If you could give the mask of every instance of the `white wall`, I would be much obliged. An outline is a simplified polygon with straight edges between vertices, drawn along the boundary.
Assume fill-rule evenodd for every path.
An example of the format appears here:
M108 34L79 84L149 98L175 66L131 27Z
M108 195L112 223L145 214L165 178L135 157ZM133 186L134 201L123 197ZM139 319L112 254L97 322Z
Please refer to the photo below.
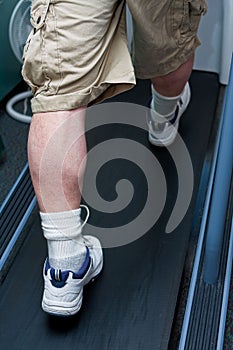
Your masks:
M233 48L233 0L210 0L208 6L208 12L202 19L199 30L199 35L202 45L197 49L194 68L207 71L219 73L219 79L222 84L227 84L228 80L231 59Z

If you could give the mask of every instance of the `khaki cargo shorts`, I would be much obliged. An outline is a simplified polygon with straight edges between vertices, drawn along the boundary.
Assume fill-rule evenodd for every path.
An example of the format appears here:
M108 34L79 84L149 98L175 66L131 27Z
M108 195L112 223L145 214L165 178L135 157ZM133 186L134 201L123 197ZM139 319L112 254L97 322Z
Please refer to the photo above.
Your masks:
M197 30L201 15L206 12L206 4L205 0L90 0L32 0L31 15L31 21L33 29L29 36L24 49L22 73L25 81L29 84L33 92L32 105L33 112L44 112L62 110L67 110L96 103L113 96L134 86L136 77L143 79L164 75L176 69L190 57L200 43L197 37ZM133 21L133 31L132 50L128 49L126 30L126 2L132 15Z

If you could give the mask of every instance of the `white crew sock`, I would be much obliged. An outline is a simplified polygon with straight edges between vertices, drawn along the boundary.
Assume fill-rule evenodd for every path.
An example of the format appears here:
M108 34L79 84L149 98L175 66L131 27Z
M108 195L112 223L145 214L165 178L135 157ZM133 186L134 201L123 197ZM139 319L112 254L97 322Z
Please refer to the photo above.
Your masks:
M177 102L178 102L183 92L179 95L174 97L167 97L160 94L155 90L152 84L151 85L152 97L151 108L157 113L161 116L168 118L173 116L175 112L177 106Z
M82 225L80 216L81 212L81 209L55 213L40 213L41 218L41 222L44 236L47 240L49 262L51 267L57 269L66 270L70 270L74 272L78 271L82 265L85 259L86 255L86 247L83 239L82 232Z

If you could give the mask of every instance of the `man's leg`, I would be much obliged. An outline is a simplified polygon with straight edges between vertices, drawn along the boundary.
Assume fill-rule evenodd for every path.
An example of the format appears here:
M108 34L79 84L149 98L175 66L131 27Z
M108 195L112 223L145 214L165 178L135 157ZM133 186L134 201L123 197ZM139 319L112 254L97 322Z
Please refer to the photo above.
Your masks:
M134 27L132 49L132 56L137 77L143 79L150 79L152 83L152 90L151 113L148 113L149 139L152 144L160 146L166 146L173 142L176 135L180 117L188 105L190 98L190 92L188 81L192 69L195 50L200 44L197 34L199 23L202 15L206 12L207 6L204 0L188 1L182 0L178 1L172 0L145 0L142 5L142 0L127 0L128 5L132 14Z
M42 306L45 311L53 314L70 315L79 311L82 301L83 287L101 271L103 263L102 250L98 238L82 235L83 224L80 217L81 212L80 205L82 185L85 168L86 145L84 133L85 108L79 108L112 96L130 88L135 84L135 77L124 34L124 1L112 0L92 1L90 5L86 0L54 1L33 0L31 11L31 20L34 28L27 41L24 51L23 77L33 90L32 109L34 114L31 124L28 143L28 156L31 175L39 205L43 233L48 243L48 258L45 263L43 272L45 282ZM87 207L87 218L89 211Z
M176 70L165 75L156 77L151 79L151 92L152 90L151 112L149 120L149 141L156 146L169 146L175 139L179 125L179 120L189 104L190 98L190 90L188 81L192 71L194 59L194 54L187 61L179 66Z
M181 94L187 82L188 81L192 71L194 59L194 55L192 55L187 61L180 66L174 71L162 76L159 76L151 79L152 84L154 88L159 94L164 96L171 97L177 96Z
M85 168L86 147L85 136L85 108L80 108L75 110L45 113L38 113L33 116L28 139L28 157L31 176L39 206L44 234L47 239L49 260L52 267L58 269L77 271L82 265L86 255L86 249L81 232L80 210L81 190Z
M169 146L175 139L179 125L179 120L189 104L191 94L188 81L191 74L194 60L194 54L187 61L179 66L176 70L165 75L156 77L151 79L151 84L152 98L150 106L151 107L151 111L148 122L149 126L149 141L156 146Z
M148 116L149 140L154 146L169 146L175 139L177 135L180 119L188 106L191 96L190 88L188 81L192 71L194 57L194 53L186 62L182 64L175 70L165 75L156 77L151 79L151 89L152 97L150 105L151 111Z
M79 311L82 303L82 288L101 271L103 263L102 253L100 242L95 237L82 235L82 224L80 216L81 212L80 206L82 185L85 170L86 158L85 123L85 107L73 110L44 113L37 113L33 116L28 139L28 154L29 164L32 180L40 208L40 213L43 232L48 244L48 258L45 263L44 270L45 287L42 302L42 307L46 312L59 315L72 315Z
M41 212L47 213L54 212L60 212L79 208L81 199L81 189L85 168L86 147L85 134L85 108L81 108L73 110L43 113L37 113L33 116L30 128L28 143L28 157L31 175L36 195Z

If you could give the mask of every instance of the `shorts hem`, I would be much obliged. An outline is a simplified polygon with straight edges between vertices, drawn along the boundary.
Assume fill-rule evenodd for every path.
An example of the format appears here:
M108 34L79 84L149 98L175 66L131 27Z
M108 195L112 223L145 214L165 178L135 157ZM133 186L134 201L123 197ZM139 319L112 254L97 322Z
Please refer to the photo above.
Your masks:
M116 95L133 88L136 84L135 76L133 71L126 74L129 75L130 73L130 79L124 81L123 79L120 81L110 81L112 82L105 81L97 86L93 86L92 88L81 91L78 91L66 94L47 95L43 94L39 94L33 97L31 101L31 105L33 114L43 112L51 112L55 111L70 110L85 106L92 105L99 103L106 99L110 98Z
M184 63L194 54L197 47L201 45L200 40L196 38L193 46L192 49L182 55L181 56L179 52L174 58L173 56L172 62L164 64L156 64L157 69L155 70L148 70L145 66L145 70L139 69L135 65L135 72L136 78L141 79L149 79L157 77L166 75L176 70L177 69Z

